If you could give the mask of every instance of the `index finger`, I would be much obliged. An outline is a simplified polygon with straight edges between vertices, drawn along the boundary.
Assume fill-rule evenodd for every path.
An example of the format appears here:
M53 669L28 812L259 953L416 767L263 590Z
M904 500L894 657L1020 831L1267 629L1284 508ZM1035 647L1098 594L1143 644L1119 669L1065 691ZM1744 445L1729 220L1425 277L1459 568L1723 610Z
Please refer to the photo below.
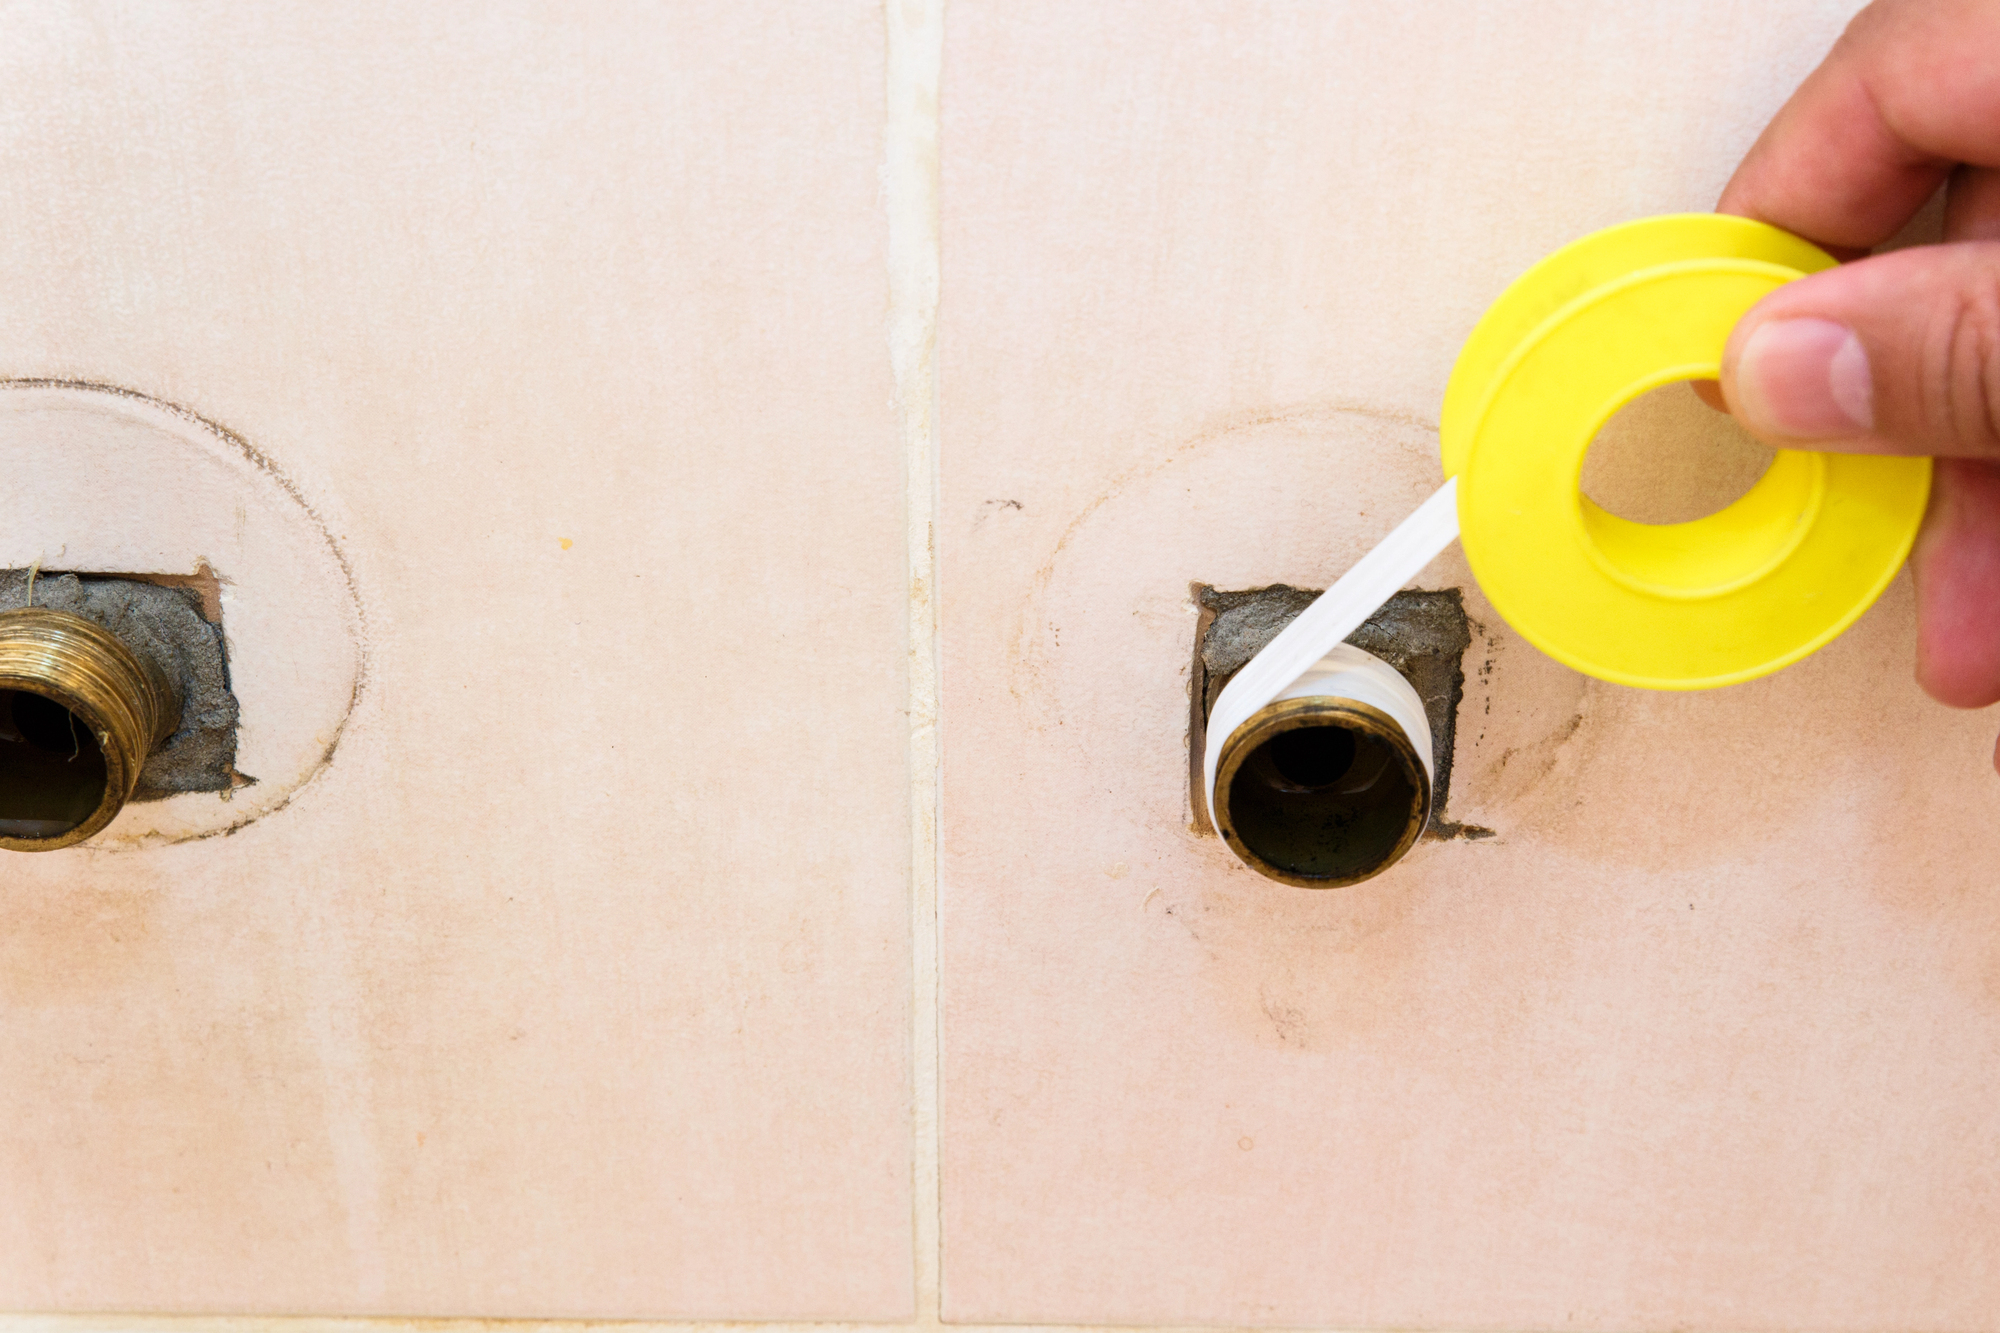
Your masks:
M1993 0L1881 0L1857 15L1821 65L1806 79L1752 147L1721 196L1717 211L1755 218L1784 228L1850 258L1888 239L1921 208L1957 163L2000 167L2000 2Z

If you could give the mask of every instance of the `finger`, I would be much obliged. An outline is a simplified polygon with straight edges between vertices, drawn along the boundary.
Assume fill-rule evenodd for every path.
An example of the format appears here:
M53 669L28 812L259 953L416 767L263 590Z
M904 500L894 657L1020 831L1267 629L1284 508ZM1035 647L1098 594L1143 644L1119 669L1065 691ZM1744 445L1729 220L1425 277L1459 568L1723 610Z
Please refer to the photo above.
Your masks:
M1867 249L1889 238L1923 205L1956 163L2000 167L2000 65L1986 54L2000 46L2000 4L1993 0L1882 0L1859 13L1824 61L1784 106L1750 151L1725 190L1717 210L1765 220L1831 248Z
M1767 296L1736 325L1724 350L1722 384L1730 409L1749 432L1773 446L2000 459L2000 241L1923 246L1876 256L1792 282Z
M1939 459L1937 463L1931 506L1911 560L1916 583L1918 616L1918 679L1923 688L1939 701L1959 707L1982 707L2000 700L2000 465L1970 460Z
M1943 234L1944 241L2000 240L2000 170L1983 167L1961 167L1952 173L1947 189Z

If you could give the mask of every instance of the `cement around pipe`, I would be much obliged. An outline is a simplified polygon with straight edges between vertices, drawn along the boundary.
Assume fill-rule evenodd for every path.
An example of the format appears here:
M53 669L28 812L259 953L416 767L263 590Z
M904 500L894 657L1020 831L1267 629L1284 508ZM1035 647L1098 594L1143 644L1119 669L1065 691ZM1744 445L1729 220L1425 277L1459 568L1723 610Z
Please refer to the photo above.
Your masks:
M0 571L0 612L31 606L76 614L110 631L142 658L154 663L175 687L181 704L180 725L148 757L131 800L153 801L184 793L223 793L255 781L234 768L239 705L229 688L222 627L205 619L197 595L185 589L126 579L82 578L70 573L34 577L30 602L30 570Z
M146 769L149 799L132 803L81 851L124 851L228 833L280 809L332 765L365 681L364 624L350 569L315 501L264 451L198 415L138 394L105 386L41 381L0 381L0 467L9 478L8 522L0 527L0 570L51 569L84 576L214 575L229 687L238 709L233 767L256 778L254 785L217 788L217 752L192 769ZM36 604L55 594L37 580Z
M1462 658L1472 639L1460 590L1398 592L1346 640L1385 661L1408 679L1423 701L1433 743L1433 808L1428 837L1488 837L1488 830L1453 823L1447 816L1457 711L1463 692ZM1317 591L1279 585L1244 591L1201 588L1198 603L1211 615L1196 647L1203 679L1201 705L1204 719L1229 679L1321 594Z

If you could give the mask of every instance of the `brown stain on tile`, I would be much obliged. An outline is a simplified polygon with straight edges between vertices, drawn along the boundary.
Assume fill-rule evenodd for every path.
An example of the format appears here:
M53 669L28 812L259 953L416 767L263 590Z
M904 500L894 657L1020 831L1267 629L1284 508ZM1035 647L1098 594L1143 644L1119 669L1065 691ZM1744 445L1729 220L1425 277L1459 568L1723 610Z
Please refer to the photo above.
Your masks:
M93 1277L93 1305L131 1303L154 1282L184 1280L197 1269L195 1309L236 1306L259 1270L229 1262L225 1245L189 1239L252 1236L305 1248L302 1298L333 1308L351 1301L354 1282L342 1245L326 1071L301 1030L284 970L267 967L253 983L231 967L189 965L240 944L233 926L216 917L193 928L165 928L156 909L167 900L152 887L109 890L55 890L11 898L7 906L23 926L4 951L0 1022L8 1031L0 1111L14 1132L0 1143L0 1171L40 1215L36 1224L60 1239L115 1225L116 1269ZM60 1244L45 1255L0 1254L0 1277L21 1301L38 1288L52 1306L67 1298L64 1284L92 1270Z
M1494 1051L1518 1044L1550 1003L1559 1003L1563 979L1578 968L1577 949L1601 915L1625 910L1616 900L1573 882L1545 886L1533 871L1539 855L1495 840L1422 843L1396 871L1349 888L1314 891L1269 884L1216 853L1214 872L1180 900L1155 900L1148 909L1176 926L1203 951L1197 968L1204 1002L1221 1026L1258 1049L1309 1056L1335 1053L1448 1072L1463 1062L1467 1044Z
M227 892L192 914L176 910L175 888L189 882L183 853L139 860L83 850L11 860L0 904L0 1113L11 1133L0 1137L0 1175L51 1245L44 1253L0 1253L0 1279L23 1300L38 1289L49 1306L68 1298L63 1284L84 1271L64 1241L124 1217L117 1278L97 1284L94 1300L115 1302L160 1276L155 1250L165 1235L285 1237L333 1230L317 1217L328 1208L323 1126L318 1122L321 1073L292 1020L286 998L292 980L255 922L226 905ZM328 1248L315 1255L312 1299L336 1302L345 1276L340 1254ZM229 1305L241 1271L208 1273L209 1304Z
M1647 691L1598 682L1548 662L1518 640L1504 645L1493 698L1546 719L1539 737L1510 736L1469 770L1467 792L1508 813L1508 827L1531 832L1562 852L1628 874L1671 874L1726 861L1753 862L1824 825L1846 841L1856 817L1879 826L1857 854L1874 865L1865 878L1880 893L1897 884L1926 898L1969 867L1986 866L1988 882L2000 882L1999 844L1981 829L1980 788L1993 774L1952 754L1967 720L1924 699L1909 682L1912 637L1906 583L1900 583L1872 613L1817 655L1759 680L1713 690L1682 692ZM1946 861L1927 872L1934 848ZM1861 875L1851 857L1842 878ZM1955 828L1940 813L1959 811ZM1819 859L1803 845L1799 857Z
M1153 897L1146 909L1200 948L1202 985L1217 1013L1252 1044L1268 1049L1315 1053L1382 1037L1400 1025L1410 1012L1415 957L1422 943L1415 919L1417 903L1408 883L1390 875L1338 890L1307 890L1271 883L1231 860L1216 840L1188 835L1189 845L1214 871L1177 893Z
M1984 1005L2000 1004L2000 783L1987 762L1996 714L1955 712L1926 699L1910 680L1914 612L1906 579L1900 579L1873 610L1821 652L1767 678L1717 690L1673 694L1627 689L1562 672L1519 641L1502 642L1491 697L1550 712L1572 709L1565 723L1530 741L1515 735L1484 758L1466 787L1508 814L1508 828L1579 860L1598 864L1643 899L1652 884L1726 865L1815 867L1812 890L1833 919L1853 914L1855 898L1873 900L1883 912L1884 948L1913 950L1914 964Z
M1266 885L1222 855L1214 856L1197 894L1171 912L1203 947L1202 981L1219 1014L1248 1040L1268 1049L1323 1052L1352 1047L1413 1052L1445 1030L1477 1030L1482 1041L1504 1040L1547 1000L1543 994L1573 968L1576 940L1628 928L1601 919L1657 897L1656 884L1745 857L1796 815L1801 771L1840 751L1835 716L1849 706L1811 674L1731 691L1676 695L1625 689L1584 677L1542 655L1496 622L1477 639L1467 659L1472 680L1458 718L1461 774L1453 787L1468 800L1468 816L1501 828L1494 842L1424 845L1379 879L1347 889L1315 892ZM1511 894L1519 906L1505 927L1511 944L1478 938L1488 895ZM1492 1002L1473 1015L1454 1008L1469 981L1452 973L1477 971ZM1592 864L1628 891L1614 898L1595 891ZM1987 950L1977 949L1982 986L2000 975ZM1834 656L1818 669L1836 679L1855 670ZM1549 865L1574 866L1562 884L1541 882ZM1980 938L2000 939L2000 922Z
M87 873L48 882L18 882L0 895L0 1010L38 1009L50 1006L91 1002L111 991L145 990L167 983L171 973L170 959L158 925L160 889L145 880L100 888ZM63 858L67 852L45 854Z

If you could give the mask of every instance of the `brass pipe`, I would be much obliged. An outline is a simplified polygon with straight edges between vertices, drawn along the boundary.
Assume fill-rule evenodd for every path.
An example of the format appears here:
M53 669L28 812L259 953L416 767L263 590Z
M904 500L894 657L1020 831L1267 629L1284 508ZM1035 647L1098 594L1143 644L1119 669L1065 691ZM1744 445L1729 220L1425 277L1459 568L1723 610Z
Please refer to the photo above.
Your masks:
M173 685L157 665L142 658L111 632L80 616L41 607L0 613L0 850L52 851L84 841L107 826L131 797L149 753L178 728L182 704Z
M1399 860L1412 847L1428 821L1433 790L1428 767L1404 727L1382 710L1354 699L1329 694L1279 698L1252 715L1225 740L1218 759L1214 816L1219 832L1239 859L1268 878L1307 888L1343 887L1371 878Z

